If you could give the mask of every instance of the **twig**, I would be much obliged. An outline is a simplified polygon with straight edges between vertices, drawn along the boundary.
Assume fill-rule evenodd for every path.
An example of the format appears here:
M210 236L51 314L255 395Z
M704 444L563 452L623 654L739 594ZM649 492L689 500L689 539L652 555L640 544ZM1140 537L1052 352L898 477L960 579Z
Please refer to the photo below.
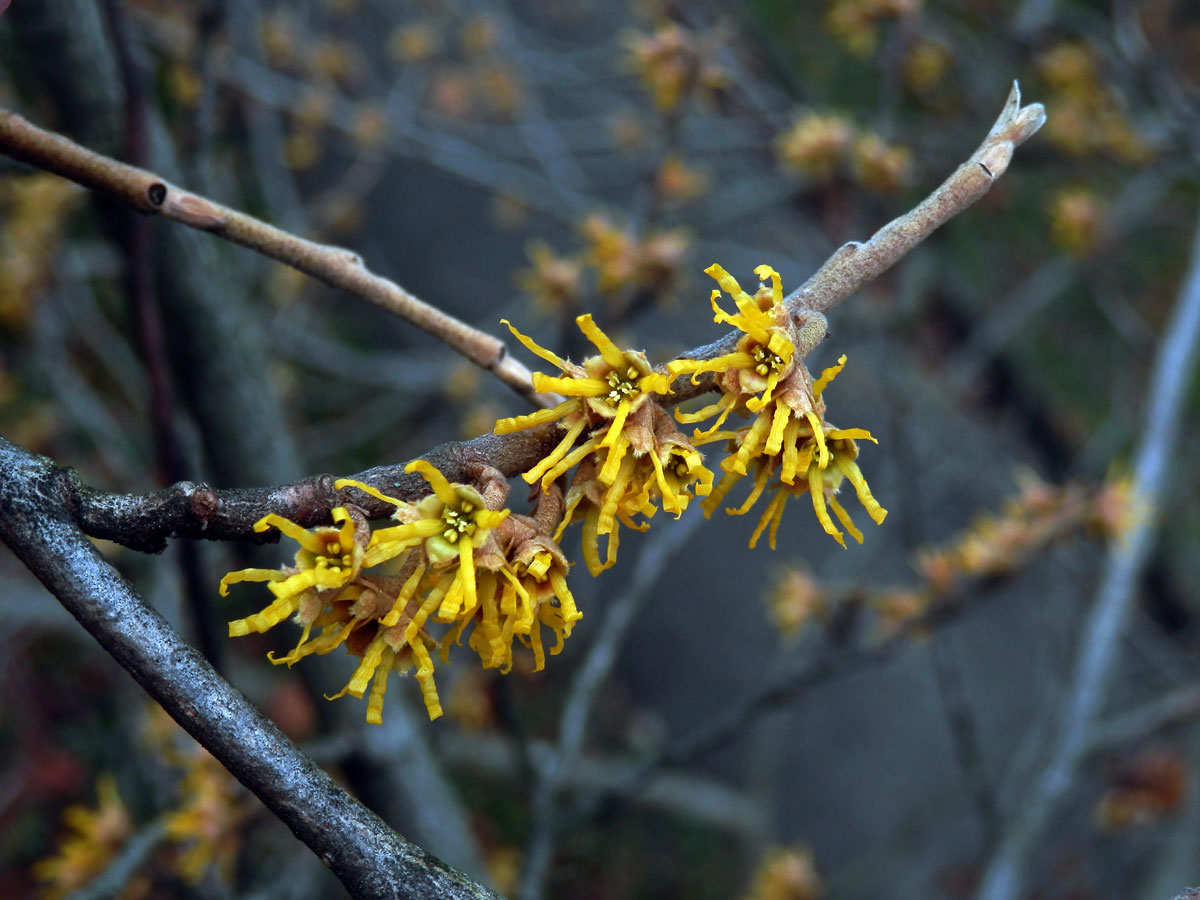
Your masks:
M528 369L506 352L506 344L424 303L389 280L371 273L356 254L344 249L308 241L245 214L173 186L151 172L129 166L89 150L60 135L35 127L15 113L0 109L0 151L93 189L108 191L143 213L156 214L240 243L332 285L357 294L405 318L434 335L535 402L543 402L531 392ZM1000 116L977 151L921 204L883 227L866 242L850 242L838 249L815 274L787 298L792 309L827 311L886 270L939 226L980 198L1007 169L1015 148L1037 131L1046 118L1040 103L1021 107L1019 90L1015 82ZM711 375L693 381L685 376L677 380L671 402L679 402L714 389ZM739 337L735 331L720 340L680 355L694 359L708 359L730 351Z
M223 679L141 598L67 517L65 475L43 460L0 438L0 510L0 537L72 614L163 708L285 823L334 872L354 898L410 898L414 900L497 900L497 895L458 874L390 830L382 821L339 787L250 702Z
M1091 744L1092 752L1097 752L1144 738L1163 728L1180 721L1200 716L1200 686L1190 685L1175 690L1126 713L1113 717L1104 723L1098 723L1093 730Z
M121 851L108 867L93 879L87 886L68 895L66 900L110 900L121 897L138 871L150 858L166 838L166 820L161 818L152 821L140 829L128 839Z
M278 536L254 533L252 524L271 511L307 527L328 523L331 509L351 502L363 510L369 519L388 518L395 508L354 488L334 490L334 475L318 475L286 485L257 489L235 489L218 491L202 483L186 481L152 493L126 494L93 489L83 484L70 469L61 470L67 474L66 508L87 535L110 540L143 552L161 552L169 538L274 542ZM476 480L484 463L511 477L526 470L544 456L561 439L553 424L509 435L485 435L468 442L447 442L421 455L452 481L468 484ZM349 477L372 485L393 498L415 500L429 493L428 486L419 475L404 473L404 464L376 467Z
M1095 603L1083 630L1081 649L1057 738L1048 762L1016 808L1020 813L1009 822L987 865L977 896L979 900L1011 900L1021 894L1028 863L1055 809L1070 788L1075 774L1086 757L1118 659L1122 634L1135 598L1137 578L1153 545L1157 527L1154 513L1141 516L1121 538L1111 545ZM1189 270L1156 359L1150 386L1150 398L1134 468L1134 495L1151 510L1157 510L1164 497L1169 463L1179 431L1180 419L1200 340L1200 226L1198 222Z
M767 826L765 812L761 805L744 791L729 787L712 778L688 774L664 774L633 800L640 808L653 810L691 822L701 823L742 838L760 836ZM519 779L522 752L515 742L497 734L446 733L438 743L439 752L456 767L491 778L501 784L511 784ZM606 792L624 783L630 774L632 762L617 755L583 754L573 765L560 785L562 791L585 795ZM536 770L551 765L557 752L549 741L534 740L528 749Z
M1015 81L1001 114L980 146L948 179L913 209L884 226L865 242L848 242L833 253L817 272L786 298L793 311L810 310L827 311L849 297L889 268L937 228L982 197L997 179L1007 171L1014 149L1034 134L1045 121L1045 111L1040 103L1020 107L1020 92ZM700 377L694 385L690 378L682 377L674 383L673 402L679 402L712 389L712 378ZM740 335L735 332L709 345L680 355L693 359L709 359L731 351Z
M472 327L417 298L393 282L371 272L358 255L346 249L308 241L251 216L179 188L150 171L127 165L92 151L61 135L36 127L13 112L0 109L0 150L17 159L67 178L86 187L112 194L141 213L154 214L223 237L291 266L334 287L350 291L407 320L436 337L479 366L490 371L519 393L533 398L528 369L508 354L504 342Z
M914 209L884 226L865 242L850 242L844 245L805 283L787 298L793 308L826 311L856 292L865 284L880 275L937 228L983 196L997 179L1004 174L1011 160L1014 149L1035 133L1045 121L1045 111L1040 103L1021 107L1019 87L1015 81L1000 116L979 148L949 178Z

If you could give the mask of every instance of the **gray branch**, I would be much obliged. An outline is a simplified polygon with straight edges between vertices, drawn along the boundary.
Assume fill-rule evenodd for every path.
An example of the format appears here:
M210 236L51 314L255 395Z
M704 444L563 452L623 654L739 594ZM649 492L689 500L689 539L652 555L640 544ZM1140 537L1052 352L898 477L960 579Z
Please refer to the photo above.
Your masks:
M354 898L410 898L414 900L496 900L498 895L471 881L395 833L377 816L343 790L237 690L230 685L147 604L93 546L69 515L70 479L51 462L0 439L0 537L87 630L171 716L281 819L333 871Z
M1058 735L1049 760L1017 807L1019 815L1009 822L986 867L977 896L978 900L1012 900L1021 895L1027 866L1055 810L1066 795L1092 743L1107 692L1117 666L1122 637L1136 594L1137 580L1154 541L1157 529L1156 512L1164 497L1170 460L1177 441L1181 416L1200 341L1200 227L1198 223L1190 266L1155 362L1150 389L1150 398L1134 468L1134 493L1152 513L1139 517L1131 529L1111 545L1095 603L1083 630L1082 645Z

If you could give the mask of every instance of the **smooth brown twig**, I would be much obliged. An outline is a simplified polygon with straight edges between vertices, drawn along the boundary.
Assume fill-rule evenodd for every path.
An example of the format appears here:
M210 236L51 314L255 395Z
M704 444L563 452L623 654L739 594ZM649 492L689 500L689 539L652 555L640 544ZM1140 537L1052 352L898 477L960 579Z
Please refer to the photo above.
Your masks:
M542 401L532 392L529 369L508 354L506 343L465 323L412 295L394 282L370 271L359 255L347 249L306 240L256 218L177 187L155 173L111 159L82 146L61 135L33 125L16 113L0 108L0 150L18 160L69 179L85 187L111 194L140 212L160 216L228 239L290 266L329 285L352 292L401 317L434 336L539 405Z

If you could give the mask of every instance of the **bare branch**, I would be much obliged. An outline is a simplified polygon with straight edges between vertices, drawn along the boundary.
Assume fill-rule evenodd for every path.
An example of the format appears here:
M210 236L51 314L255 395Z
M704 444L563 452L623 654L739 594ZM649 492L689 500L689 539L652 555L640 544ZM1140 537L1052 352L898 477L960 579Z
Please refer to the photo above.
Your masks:
M1112 543L1094 605L1083 630L1081 648L1056 742L1047 763L1016 807L1017 812L990 857L977 896L981 900L1012 900L1022 894L1028 863L1051 817L1071 785L1090 747L1118 660L1122 635L1136 595L1137 580L1154 541L1157 529L1156 516L1152 513L1140 517L1125 535ZM1176 445L1181 417L1200 342L1200 226L1198 222L1188 274L1156 358L1150 386L1150 397L1134 468L1134 493L1149 510L1156 510L1165 496L1169 464Z
M14 158L69 179L91 189L112 194L141 213L157 215L226 238L286 264L332 286L352 292L405 319L438 338L477 365L492 372L519 393L538 401L531 390L529 370L509 355L504 342L449 315L410 294L394 282L371 272L357 254L347 249L306 240L256 218L177 187L152 172L119 162L90 150L61 135L37 127L11 111L0 109L0 150Z
M63 471L0 438L0 511L0 537L74 616L165 710L285 823L333 871L354 898L410 898L414 900L497 900L497 895L457 873L392 831L383 821L338 786L249 701L217 674L196 650L183 641L157 611L150 609L67 516L69 490Z
M941 225L982 197L1007 169L1015 148L1035 133L1045 121L1045 109L1037 103L1021 108L1019 87L1015 81L1001 114L980 147L940 186L915 208L884 226L866 242L850 242L839 248L822 267L787 298L793 308L826 311L858 291L861 287L881 274Z

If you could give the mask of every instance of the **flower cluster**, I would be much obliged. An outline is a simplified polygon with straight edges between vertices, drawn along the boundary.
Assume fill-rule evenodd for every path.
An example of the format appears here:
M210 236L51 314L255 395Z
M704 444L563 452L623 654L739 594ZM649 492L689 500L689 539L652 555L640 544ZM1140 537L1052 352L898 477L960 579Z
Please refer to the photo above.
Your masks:
M546 491L573 467L579 466L566 495L566 510L554 539L575 519L583 520L583 553L590 572L597 574L615 563L620 523L642 531L647 526L634 523L633 516L653 516L660 502L664 509L680 516L695 493L707 495L713 480L700 455L653 397L670 392L671 376L653 371L643 352L619 349L587 314L575 319L579 328L600 353L578 364L562 359L504 321L517 339L536 355L559 368L561 376L532 375L534 390L561 394L569 398L552 409L497 421L494 430L499 435L554 422L566 429L558 445L522 478ZM608 536L607 548L602 560L598 537Z
M71 895L87 886L111 864L133 833L133 822L119 792L114 777L106 774L99 777L96 782L97 805L93 808L80 804L67 807L62 814L63 832L59 837L57 853L33 864L32 873L42 885L40 897L53 900ZM145 896L146 885L142 883L134 896Z
M872 520L879 524L887 514L872 495L857 464L857 440L876 440L864 429L838 429L826 422L823 391L845 364L845 356L814 381L802 360L827 333L824 317L812 311L792 314L784 300L779 275L767 265L757 267L756 276L771 283L750 296L719 264L705 270L736 303L737 313L726 313L717 302L722 290L713 290L711 297L715 321L732 324L743 333L733 351L710 360L678 359L667 365L671 376L713 374L722 394L718 401L692 414L676 413L681 422L694 423L718 416L708 431L697 430L693 439L699 444L728 439L730 455L720 464L724 473L703 504L709 516L740 478L750 474L755 487L740 508L726 510L732 514L746 514L769 486L775 490L749 543L752 548L767 527L772 549L787 499L807 493L823 529L845 547L843 532L834 524L830 510L855 540L861 543L863 536L834 496L845 479L851 483ZM718 430L732 411L753 418L751 425L731 431Z
M816 184L829 183L839 176L849 178L864 189L877 193L891 193L903 186L908 178L911 166L911 153L906 147L887 143L882 137L868 130L858 130L848 118L834 113L806 112L797 116L792 125L778 136L775 145L776 156L784 168L802 173Z
M541 626L548 626L556 635L555 654L581 615L566 584L567 561L551 538L545 522L501 509L508 486L499 476L489 481L483 495L471 485L452 484L430 463L417 459L405 470L421 474L433 493L415 504L395 499L366 484L344 478L336 482L337 489L352 487L395 506L395 525L371 530L361 512L349 505L332 510L333 525L306 530L274 513L254 525L259 532L274 526L300 544L293 566L232 572L221 581L221 594L240 581L266 581L275 601L258 613L229 623L230 636L266 631L290 616L303 628L294 650L271 661L290 665L311 654L325 654L341 646L362 659L340 695L360 697L368 690L367 721L380 723L389 672L413 669L431 719L443 713L434 680L434 649L447 659L449 647L470 631L468 643L486 667L507 671L512 665L512 643L515 638L532 648L538 670L544 665ZM428 628L434 622L450 626L439 638Z
M629 52L628 67L637 74L652 97L656 108L663 113L671 113L693 94L704 100L710 99L725 91L728 81L728 73L713 61L714 49L720 38L701 39L697 34L674 22L667 22L652 34L634 33L627 38Z
M1006 502L1001 512L980 516L950 542L920 552L916 565L935 595L945 595L955 588L961 578L995 578L1014 574L1045 547L1084 528L1106 539L1120 539L1146 512L1143 505L1133 493L1127 477L1118 475L1092 491L1078 484L1052 485L1027 470L1016 473L1018 493Z

